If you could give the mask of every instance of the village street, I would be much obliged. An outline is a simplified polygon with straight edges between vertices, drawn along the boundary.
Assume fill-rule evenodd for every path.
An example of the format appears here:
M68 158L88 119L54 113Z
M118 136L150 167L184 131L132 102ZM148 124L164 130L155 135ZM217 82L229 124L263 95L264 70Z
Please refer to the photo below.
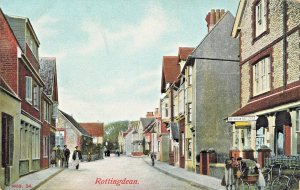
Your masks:
M141 158L123 157L125 156L117 157L114 156L110 157L106 157L105 159L92 162L84 162L80 163L80 167L78 171L74 169L66 169L48 181L38 189L41 190L61 189L65 190L70 189L74 190L79 189L90 189L88 190L97 189L122 189L126 189L130 190L135 189L153 189L158 190L173 189L188 190L199 189L198 187L194 187L187 183L167 175L157 170L149 165ZM137 180L137 184L121 184L118 186L115 184L101 184L100 179L98 179L99 184L95 184L98 177L102 180L114 178L111 180L122 180L125 178L128 180Z

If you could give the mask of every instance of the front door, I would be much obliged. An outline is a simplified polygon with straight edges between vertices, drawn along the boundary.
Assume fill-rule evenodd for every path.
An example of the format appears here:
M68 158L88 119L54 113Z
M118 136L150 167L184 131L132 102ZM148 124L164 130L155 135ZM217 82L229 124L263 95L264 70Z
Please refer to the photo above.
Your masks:
M275 135L274 142L275 140L274 146L274 150L276 155L284 155L284 132L283 127L275 127Z
M13 120L12 116L8 115L9 114L2 113L2 166L5 170L5 185L9 185L10 183L10 166L12 165L13 155Z

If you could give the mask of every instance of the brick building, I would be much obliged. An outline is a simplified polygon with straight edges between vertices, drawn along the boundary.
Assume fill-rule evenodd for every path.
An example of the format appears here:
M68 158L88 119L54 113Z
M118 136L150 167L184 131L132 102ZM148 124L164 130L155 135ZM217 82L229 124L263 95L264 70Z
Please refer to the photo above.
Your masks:
M41 136L40 143L41 150L40 154L41 158L41 168L49 168L50 155L51 151L55 146L55 142L56 122L58 111L58 90L57 81L56 62L56 58L50 57L41 57L40 60L40 75L45 84L42 94L42 113L43 113L41 118L42 122Z
M36 171L40 169L40 143L41 117L41 89L44 85L44 84L39 75L39 68L40 70L38 53L39 41L28 18L5 16L1 10L1 36L0 57L1 61L0 68L0 74L16 95L21 99L20 122L15 124L14 147L18 147L19 151L14 158L18 159L18 171L15 170L10 174L11 182L16 180L20 176Z

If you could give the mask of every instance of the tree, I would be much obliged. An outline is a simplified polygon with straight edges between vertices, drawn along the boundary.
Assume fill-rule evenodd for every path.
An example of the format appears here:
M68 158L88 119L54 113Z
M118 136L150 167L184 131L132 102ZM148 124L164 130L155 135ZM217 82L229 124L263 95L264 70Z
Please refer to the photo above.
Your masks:
M114 150L118 148L118 136L120 131L126 131L128 127L129 123L129 121L118 121L109 123L105 126L104 146L106 146L106 142L108 142L107 147L107 149Z

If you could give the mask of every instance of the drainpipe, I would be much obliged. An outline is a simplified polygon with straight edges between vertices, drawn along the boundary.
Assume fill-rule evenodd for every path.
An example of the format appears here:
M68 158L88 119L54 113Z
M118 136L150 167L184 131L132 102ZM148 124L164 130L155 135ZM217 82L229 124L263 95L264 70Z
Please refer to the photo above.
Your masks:
M282 0L283 6L282 12L283 16L283 84L284 90L286 89L287 81L287 5L286 0Z

